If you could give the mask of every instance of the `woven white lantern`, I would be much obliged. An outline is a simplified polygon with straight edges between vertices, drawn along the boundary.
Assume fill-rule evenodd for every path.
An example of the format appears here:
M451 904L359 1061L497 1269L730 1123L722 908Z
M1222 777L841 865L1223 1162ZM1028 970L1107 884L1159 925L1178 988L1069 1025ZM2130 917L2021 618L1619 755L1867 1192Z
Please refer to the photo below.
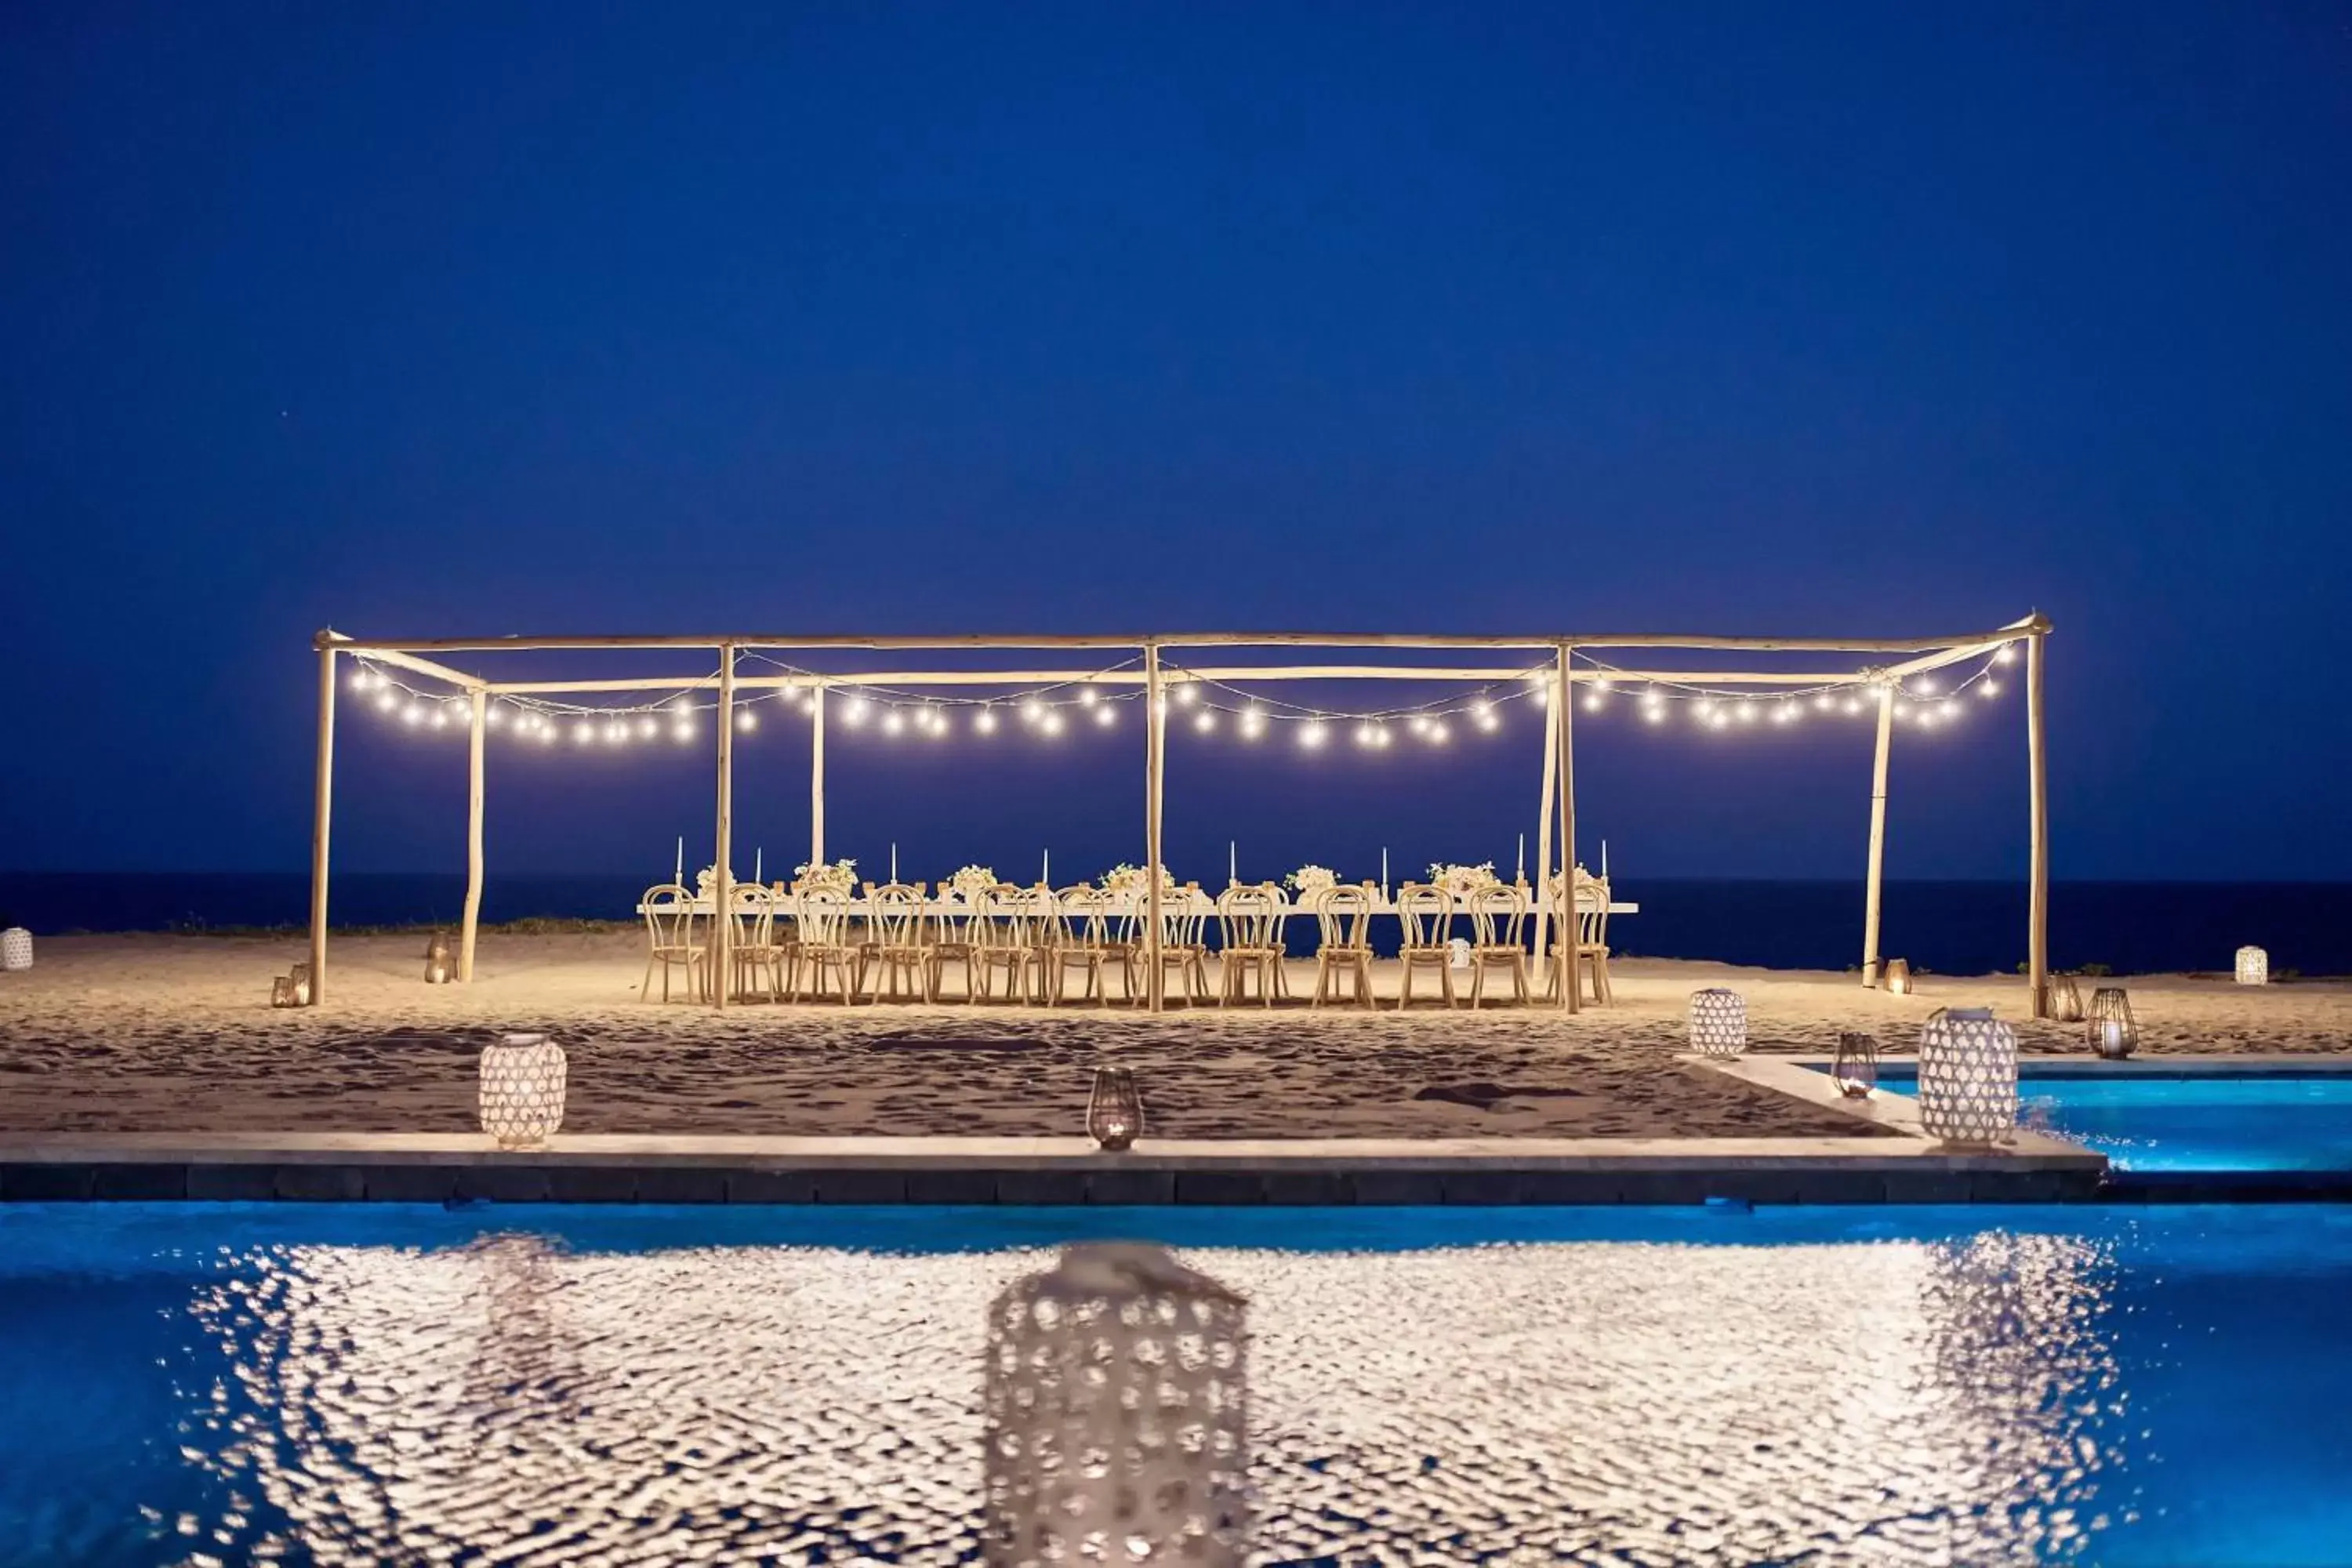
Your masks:
M503 1149L536 1149L562 1127L566 1099L567 1060L563 1048L542 1034L509 1034L483 1049L479 1064L478 1113L482 1129Z
M2252 985L2267 984L2269 976L2267 952L2259 946L2246 945L2237 950L2235 957L2235 979L2237 984Z
M32 934L23 927L11 927L0 932L0 971L19 972L30 969L35 962Z
M1944 1009L1933 1013L1922 1029L1917 1064L1917 1097L1923 1127L1929 1135L1949 1142L1988 1144L2008 1138L2014 1130L2018 1111L2016 1035L2011 1026L1994 1018L1990 1008Z
M1247 1550L1245 1300L1155 1245L1083 1243L1066 1248L1055 1269L1018 1279L992 1303L984 1373L984 1558L996 1565L1164 1562L1239 1566Z
M1710 988L1695 991L1689 998L1689 1036L1691 1047L1702 1055L1729 1058L1743 1054L1747 1045L1747 1019L1744 995L1727 988Z

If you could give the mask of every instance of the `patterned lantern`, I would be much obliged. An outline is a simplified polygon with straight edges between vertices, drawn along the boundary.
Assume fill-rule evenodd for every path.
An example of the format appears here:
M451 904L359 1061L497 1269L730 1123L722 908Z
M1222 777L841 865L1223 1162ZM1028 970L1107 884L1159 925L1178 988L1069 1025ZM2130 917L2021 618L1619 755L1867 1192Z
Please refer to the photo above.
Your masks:
M1868 1098L1876 1087L1878 1053L1874 1037L1867 1033L1847 1032L1840 1035L1832 1068L1832 1079L1843 1096L1851 1099Z
M1122 1068L1101 1068L1096 1071L1086 1121L1088 1133L1103 1150L1126 1151L1143 1129L1143 1116L1139 1091L1131 1070Z
M436 931L429 941L425 954L425 978L428 984L447 984L455 978L455 957L446 933Z
M306 1006L311 1003L311 967L308 962L299 962L290 966L289 977L294 995L294 1005Z
M1692 1047L1702 1055L1727 1058L1742 1055L1747 1046L1747 1021L1744 996L1726 988L1708 988L1693 992L1689 1000L1689 1036Z
M2241 984L2260 985L2268 984L2269 973L2266 950L2248 944L2238 949L2235 957L2235 981Z
M1888 960L1884 965L1883 986L1890 994L1906 995L1911 994L1912 984L1911 969L1906 960L1898 958Z
M1917 1096L1923 1127L1929 1135L1954 1143L1988 1144L2009 1137L2015 1125L2018 1112L2016 1035L2011 1026L1995 1019L1990 1008L1942 1008L1932 1015L1922 1030L1918 1058Z
M271 1002L272 1008L289 1008L300 1005L296 997L295 984L291 976L275 976L272 981Z
M562 1124L566 1096L567 1058L562 1047L542 1034L511 1034L483 1048L479 1065L478 1112L482 1129L503 1149L539 1149Z
M1055 1268L1015 1281L992 1304L984 1373L983 1556L991 1564L1172 1563L1239 1566L1247 1550L1245 1301L1213 1279L1184 1268L1161 1247L1139 1244L1082 1244L1066 1248Z
M20 972L32 968L34 958L32 934L23 927L11 927L0 932L0 971Z
M2079 990L2071 975L2053 975L2049 979L2045 994L2048 1017L2057 1022L2073 1023L2081 1021L2084 1016L2083 1002Z
M2102 987L2095 990L2089 1005L2086 1030L2088 1045L2098 1056L2110 1059L2128 1058L2138 1044L2136 1021L2125 989L2118 987Z

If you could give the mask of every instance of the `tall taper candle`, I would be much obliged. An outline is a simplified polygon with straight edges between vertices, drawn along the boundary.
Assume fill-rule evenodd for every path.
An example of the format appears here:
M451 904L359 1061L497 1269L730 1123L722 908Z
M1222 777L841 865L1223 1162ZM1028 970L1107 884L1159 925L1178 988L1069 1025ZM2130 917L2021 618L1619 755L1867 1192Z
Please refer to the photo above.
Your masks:
M1041 872L1040 886L1050 887L1050 848L1046 847L1041 854Z
M1381 854L1381 892L1384 900L1389 896L1390 878L1388 848L1384 846Z
M898 880L898 847L894 840L890 846L890 874L889 880L895 884Z
M1523 883L1525 879L1525 835L1522 831L1518 836L1517 864L1515 880Z
M763 847L755 847L755 867L754 886L763 884Z
M1237 841L1229 839L1229 885L1238 885L1237 866Z
M674 873L674 882L682 885L683 881L683 839L681 835L677 841L677 857Z

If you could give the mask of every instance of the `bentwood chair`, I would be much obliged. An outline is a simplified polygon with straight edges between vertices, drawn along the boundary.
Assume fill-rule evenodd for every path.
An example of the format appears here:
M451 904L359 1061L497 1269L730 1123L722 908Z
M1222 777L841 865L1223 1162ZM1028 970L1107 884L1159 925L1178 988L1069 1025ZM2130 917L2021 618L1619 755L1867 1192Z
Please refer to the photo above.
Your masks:
M1255 974L1261 1003L1269 1009L1282 988L1282 966L1285 956L1282 930L1284 903L1276 888L1269 884L1231 886L1215 900L1221 946L1221 1005L1232 1005L1242 999L1244 980Z
M1328 1000L1349 1000L1370 1008L1373 1003L1370 976L1370 922L1375 897L1371 883L1360 886L1338 885L1317 892L1307 902L1318 923L1318 942L1316 957L1316 987L1312 1005L1318 1007ZM1349 977L1349 995L1336 996L1336 981L1342 973Z
M1031 894L1017 886L1001 883L979 896L977 911L970 928L973 954L979 961L977 999L993 1000L995 973L1001 969L1006 977L1006 999L1016 1004L1023 1000L1024 985L1033 960L1032 921L1034 914Z
M662 976L662 1002L670 1001L670 974L673 968L684 968L690 999L708 999L709 949L698 940L694 928L694 895L681 884L667 884L649 888L641 900L648 935L648 962L640 989L641 999L649 993L655 968L659 965Z
M1591 877L1579 867L1575 874L1573 916L1575 926L1572 946L1565 941L1553 942L1546 999L1558 999L1561 969L1570 969L1580 989L1589 974L1593 1002L1605 1006L1613 1001L1608 967L1610 953L1607 932L1612 896L1608 879ZM1557 875L1551 880L1556 894L1558 883Z
M1451 950L1452 899L1442 888L1409 881L1397 889L1395 905L1402 933L1400 954L1402 972L1397 1010L1402 1011L1412 998L1415 972L1422 967L1434 967L1439 977L1444 1004L1452 1008L1456 999L1451 975Z
M942 882L931 917L930 931L925 944L928 956L929 992L934 1001L943 1000L945 968L950 962L962 965L963 991L959 1000L972 1001L976 994L975 930L985 919L979 898L965 898Z
M1142 938L1146 928L1143 900L1128 900L1100 889L1101 915L1097 946L1101 952L1106 969L1116 965L1122 978L1125 1001L1139 1005L1145 998L1139 977L1142 962Z
M770 888L758 884L738 884L730 887L730 952L734 973L732 983L737 994L748 997L757 993L771 1000L781 1000L785 988L784 976L786 951L776 936L776 897Z
M799 929L798 959L793 971L793 996L800 996L800 973L804 967L809 977L808 994L812 999L823 1000L829 989L845 1005L854 1001L858 988L858 948L848 929L848 899L844 893L827 889L805 889L796 895Z
M1097 888L1082 884L1064 889L1042 914L1038 982L1043 998L1049 1006L1063 999L1067 974L1073 968L1085 973L1087 984L1080 999L1108 1006L1106 965L1113 960L1107 936L1108 896Z
M931 999L929 952L925 943L924 886L895 882L879 886L866 884L868 912L867 938L862 952L860 987L873 1002L882 1001L886 982L891 1000Z
M1212 1000L1206 970L1206 922L1213 904L1201 893L1198 883L1188 881L1171 894L1163 892L1161 903L1160 964L1163 975L1173 969L1189 1005L1204 1005Z
M1470 1005L1474 1011L1481 1005L1485 978L1489 968L1502 968L1512 980L1514 999L1524 1005L1529 999L1528 955L1524 945L1529 901L1527 887L1513 883L1496 883L1480 887L1466 900L1473 930L1471 953L1473 974Z

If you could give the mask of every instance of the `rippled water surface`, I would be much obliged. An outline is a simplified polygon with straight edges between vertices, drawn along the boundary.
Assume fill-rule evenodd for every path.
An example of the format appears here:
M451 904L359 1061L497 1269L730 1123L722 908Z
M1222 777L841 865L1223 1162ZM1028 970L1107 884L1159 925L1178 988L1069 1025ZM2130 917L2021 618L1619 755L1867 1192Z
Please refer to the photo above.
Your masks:
M1363 1562L2340 1563L2351 1559L2352 1212L2331 1208L1783 1211L1128 1211L510 1209L15 1205L0 1220L0 1563L958 1562L977 1552L982 1316L990 1296L1076 1235L1152 1237L1250 1295L1256 1538L1262 1560Z

